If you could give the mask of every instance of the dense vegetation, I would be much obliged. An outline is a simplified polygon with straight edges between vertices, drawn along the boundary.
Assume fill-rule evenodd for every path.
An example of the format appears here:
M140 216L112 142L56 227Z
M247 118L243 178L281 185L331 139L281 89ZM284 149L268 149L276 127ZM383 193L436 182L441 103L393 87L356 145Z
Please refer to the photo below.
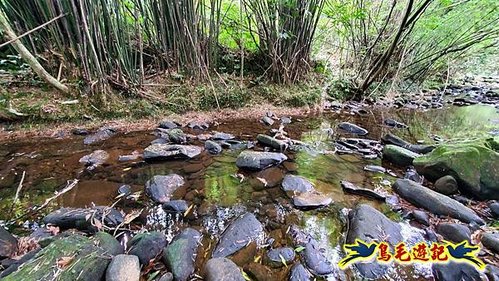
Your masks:
M178 89L162 89L159 96L147 86L178 81L191 85L209 85L198 91L190 89L186 93L203 92L202 97L211 101L208 106L238 106L251 93L251 88L262 83L277 85L302 85L313 78L316 89L312 92L321 92L323 81L339 89L345 98L361 98L374 92L383 93L417 85L429 80L445 81L468 60L495 58L499 39L499 2L495 0L374 0L184 0L172 1L150 0L0 0L0 31L6 43L0 45L1 68L14 68L18 62L11 56L21 52L15 42L21 42L37 61L24 60L42 77L33 65L38 62L52 79L65 85L57 87L64 92L67 85L72 96L87 95L108 103L110 96L159 101L165 99L180 111L191 108L179 105ZM235 98L225 96L223 92L242 92ZM316 96L311 98L311 102L318 100ZM227 90L220 91L220 84ZM308 104L298 101L296 105Z

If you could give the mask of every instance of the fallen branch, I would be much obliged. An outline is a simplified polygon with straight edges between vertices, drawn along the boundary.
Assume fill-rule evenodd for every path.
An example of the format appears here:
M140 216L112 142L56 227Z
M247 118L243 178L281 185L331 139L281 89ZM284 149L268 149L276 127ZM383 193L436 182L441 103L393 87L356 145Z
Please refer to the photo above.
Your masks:
M15 205L19 199L19 195L22 188L26 173L26 171L23 171L22 176L17 189L16 192L14 199L12 203L10 212L12 213L13 210Z

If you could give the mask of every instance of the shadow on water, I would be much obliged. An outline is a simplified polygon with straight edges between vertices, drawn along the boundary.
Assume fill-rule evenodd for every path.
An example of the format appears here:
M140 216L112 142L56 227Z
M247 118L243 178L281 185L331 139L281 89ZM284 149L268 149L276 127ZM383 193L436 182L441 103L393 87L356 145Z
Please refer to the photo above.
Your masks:
M156 207L142 194L136 205L117 207L149 209L149 214L144 226L165 231L171 239L176 230L188 225L205 229L212 239L216 239L227 225L229 221L245 211L252 211L258 214L261 221L266 223L271 236L278 230L285 233L289 224L296 223L316 238L325 250L325 254L335 265L341 258L342 252L340 246L344 239L345 223L341 218L344 208L352 208L359 203L369 203L393 219L400 220L400 215L392 212L386 205L361 197L344 193L339 182L345 180L366 188L381 189L390 192L390 187L382 182L393 182L395 178L389 175L364 171L366 165L390 165L378 159L367 160L355 155L341 155L325 152L333 150L333 139L344 136L337 128L338 122L349 121L370 130L367 138L378 140L389 131L411 141L423 140L427 143L433 142L433 136L437 135L444 139L485 136L498 131L499 116L495 108L487 106L469 106L425 111L391 110L378 110L361 116L357 115L328 113L320 116L295 117L294 122L286 127L289 136L308 144L313 149L287 154L291 159L280 166L256 173L238 170L235 163L239 150L225 150L221 156L211 156L204 152L196 159L188 161L179 160L154 163L147 163L140 161L118 162L118 156L142 151L155 137L148 132L135 132L116 136L100 144L89 146L84 146L81 136L66 140L23 140L13 143L2 143L0 150L0 160L3 164L0 171L0 220L9 221L23 214L27 209L41 204L56 191L65 186L67 180L78 178L80 182L75 189L54 201L43 212L14 223L13 228L23 232L22 223L27 219L32 222L39 220L47 212L62 207L84 207L94 205L109 205L115 203L118 187L124 184L131 185L134 192L142 191L145 183L153 176L176 173L186 178L186 185L174 194L174 199L183 199L196 207L196 216L190 219L169 217ZM293 208L288 197L280 188L281 179L289 172L309 179L318 191L333 199L333 205L325 210L303 212ZM234 134L239 140L252 140L260 133L267 133L269 129L254 120L239 120L221 124L211 129ZM386 280L421 280L428 274L428 268L419 269L394 267ZM98 149L106 150L110 156L104 165L88 172L78 159ZM409 129L393 129L382 125L385 118L392 118L409 125ZM18 203L13 204L14 196L24 170L26 174ZM407 223L403 223L409 240L414 231ZM277 235L279 245L288 245L281 235ZM347 272L348 278L354 278L355 273ZM343 280L345 273L338 273ZM394 170L400 177L401 171Z

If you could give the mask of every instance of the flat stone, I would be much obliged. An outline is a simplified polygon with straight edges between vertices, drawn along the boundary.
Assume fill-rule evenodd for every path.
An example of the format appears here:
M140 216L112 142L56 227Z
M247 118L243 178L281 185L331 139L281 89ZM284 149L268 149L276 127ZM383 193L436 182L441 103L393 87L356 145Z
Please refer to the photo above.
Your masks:
M277 165L288 159L287 156L282 153L267 152L263 152L251 151L247 150L240 153L236 160L237 167L246 169L255 170L262 170L269 167Z
M418 157L420 155L401 147L393 145L386 145L383 150L383 159L385 159L396 165L401 166L408 166L412 165L414 159Z
M98 143L106 140L110 138L116 134L116 130L112 128L102 128L94 134L90 135L88 135L84 140L84 144L87 145Z
M149 160L165 160L179 158L189 158L191 159L196 157L201 154L202 148L197 146L187 145L181 145L159 144L152 144L145 149L143 155L144 159Z
M111 261L107 269L106 274L106 281L139 281L141 273L140 268L139 260L137 256L129 255L116 255Z
M155 202L160 203L164 203L168 202L175 191L179 188L185 184L184 178L176 174L170 174L172 175L163 176L159 175L155 176L150 180L146 182L146 192Z
M386 134L382 139L385 144L390 144L398 146L406 149L418 154L425 154L430 152L435 149L435 145L430 145L412 144L390 133Z
M392 189L405 199L415 205L425 209L436 215L447 216L458 219L466 223L474 222L482 226L485 222L472 210L455 200L414 182L406 179L398 179L393 186Z
M291 175L286 175L283 180L282 184L282 188L285 192L289 192L300 193L309 192L314 190L314 186L313 185L310 181L305 178L301 176Z
M199 130L207 130L209 128L209 124L207 122L201 121L190 121L187 126L192 129Z
M343 190L348 193L364 196L372 198L378 200L383 201L387 198L386 197L372 190L365 188L359 187L347 181L341 181L341 185Z
M369 134L367 133L369 132L365 129L357 125L347 122L343 122L338 125L338 127L341 129L349 133L356 134L362 136Z
M267 116L264 116L261 120L262 123L268 126L272 126L273 125L275 121L271 118Z
M235 139L235 136L231 134L227 133L220 132L215 132L211 138L213 140L220 140L225 141Z
M372 172L385 173L386 171L386 169L384 167L372 165L368 165L364 167L364 170L367 171Z
M245 281L240 269L237 266L237 265L230 260L226 258L212 258L206 262L204 269L205 274L204 277L206 281Z
M315 208L323 207L327 206L332 203L332 199L318 192L314 191L310 192L306 192L302 193L293 197L293 205L298 208L310 209Z

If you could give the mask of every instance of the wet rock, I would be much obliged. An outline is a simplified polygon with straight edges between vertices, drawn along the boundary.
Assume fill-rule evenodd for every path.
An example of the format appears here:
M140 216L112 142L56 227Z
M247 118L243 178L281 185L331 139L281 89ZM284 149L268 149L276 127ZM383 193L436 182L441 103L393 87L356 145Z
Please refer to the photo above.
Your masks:
M368 165L364 167L364 170L367 171L372 172L385 173L386 171L387 170L383 167L374 165Z
M109 155L106 151L102 150L96 150L90 154L82 157L83 158L80 158L79 162L83 164L87 167L88 170L92 170L99 166L100 166L106 162L109 157Z
M300 193L309 192L314 190L314 187L312 183L305 178L300 176L292 175L286 175L283 180L282 185L282 189L286 192Z
M173 200L163 204L163 208L166 212L177 213L182 213L182 214L186 212L188 208L189 207L187 202L184 200Z
M207 130L209 128L209 124L207 122L199 121L193 121L187 124L188 127L195 130Z
M72 229L76 229L81 231L93 233L99 230L98 225L103 224L108 227L115 227L122 223L124 219L122 214L114 208L100 206L86 209L80 208L62 208L49 214L43 218L43 223L55 225L61 228L61 230Z
M271 126L273 125L275 121L271 118L267 116L265 116L261 119L261 123L262 123L267 126Z
M483 275L478 272L473 266L466 263L450 262L446 264L437 263L432 265L432 271L436 281L454 281L458 280L469 281L482 280Z
M481 199L499 199L499 137L483 140L453 144L442 144L430 154L418 158L413 162L418 171L431 180L435 180L444 176L449 175L453 176L456 180L461 190Z
M396 165L401 166L408 166L412 165L414 159L418 157L420 155L401 147L393 145L386 145L383 150L383 159L385 159Z
M489 207L491 211L491 213L495 218L499 218L499 203L497 202L493 202L489 204Z
M11 257L17 250L18 246L18 242L16 238L6 230L2 227L0 225L0 259L3 258Z
M482 237L481 241L483 245L497 254L499 254L499 233L484 233L482 236Z
M118 159L118 161L122 162L133 161L138 160L141 156L141 154L137 151L133 151L132 154L126 155L120 155Z
M184 179L180 176L176 174L172 174L165 176L155 176L150 180L146 184L146 192L155 202L160 203L164 203L168 202L173 194L177 189L185 184Z
M204 270L205 273L204 277L206 281L245 281L240 269L230 260L226 258L212 258L206 262Z
M236 160L236 165L240 168L244 168L252 170L262 170L269 167L277 165L288 159L287 156L281 153L268 152L264 152L248 151L248 150L240 153Z
M392 188L402 197L413 204L429 211L434 214L442 216L449 216L460 220L467 223L474 222L483 225L484 221L472 210L453 199L432 190L412 181L404 179L400 179L395 182Z
M41 249L40 248L35 250L34 250L22 256L22 258L18 260L13 260L13 261L10 265L6 266L2 260L2 266L6 269L2 271L0 275L0 279L5 277L18 270L20 266L31 260Z
M422 184L424 180L424 177L418 174L414 167L413 166L409 166L411 167L408 167L404 175L404 178Z
M100 142L101 142L110 138L116 134L116 130L112 128L102 128L94 134L87 136L84 140L84 144L87 145L94 144Z
M166 129L172 129L179 128L180 126L180 124L174 121L168 120L164 120L159 123L159 128Z
M269 265L273 267L281 267L286 265L286 266L292 263L295 257L295 253L293 248L285 247L281 248L280 248L269 250L266 255L266 260Z
M148 265L151 260L155 260L161 253L167 244L166 237L162 233L158 232L150 232L148 233L143 233L136 235L133 239L129 241L128 246L129 249L128 254L138 256L141 266Z
M267 135L259 134L257 137L258 142L264 145L280 151L282 152L286 150L288 146L286 142L276 139Z
M96 245L93 240L80 235L72 235L55 241L40 251L31 259L25 263L14 272L2 279L7 281L28 280L73 280L90 281L101 280L104 276L107 267L111 259L102 248ZM64 259L68 259L68 257L72 257L68 260L66 265L57 266Z
M194 158L198 156L202 152L202 148L197 146L187 145L180 145L158 144L152 144L144 150L144 154L143 155L144 159L149 160L165 160L179 158Z
M446 195L450 195L454 194L458 192L458 185L456 180L452 176L448 175L440 178L435 182L434 187L435 191Z
M118 195L126 197L127 196L131 195L132 191L132 189L130 185L121 185L118 189Z
M310 192L306 192L298 194L300 195L293 196L293 205L298 208L305 209L313 209L327 206L332 203L332 199L316 191L312 191Z
M270 188L274 187L278 185L283 181L284 175L283 171L277 167L273 167L260 171L256 173L249 178L251 186L257 190L262 190L266 188Z
M174 279L173 274L170 272L168 272L164 274L159 280L160 281L173 281Z
M429 241L434 242L438 242L438 238L436 232L431 229L429 227L425 229L425 238Z
M384 122L384 124L392 128L398 128L400 129L407 128L409 127L405 124L400 122L393 119L385 119Z
M209 153L213 155L217 155L221 153L222 151L223 150L221 145L216 142L208 140L208 141L205 142L205 148Z
M221 144L222 147L225 148L232 150L236 150L249 149L253 148L255 145L255 143L250 141L229 140L228 140L227 141L223 141Z
M250 262L244 266L244 271L247 272L251 280L260 281L274 281L275 279L271 270L267 267L261 264L253 262Z
M394 248L398 243L403 241L400 225L392 221L380 212L369 205L363 204L359 205L349 213L349 226L346 241L349 244L353 244L357 238L368 243L369 243L375 239L378 241L386 241ZM359 263L354 265L364 278L372 279L376 279L385 274L389 268L388 266L376 263Z
M191 228L187 228L177 235L169 245L165 249L163 255L163 260L173 274L175 280L182 281L187 281L192 274L194 273L196 256L199 242L202 237L201 233Z
M466 240L470 242L471 242L471 232L469 228L464 225L460 224L452 223L442 223L437 226L437 232L445 238L446 240L458 243L462 242Z
M488 279L488 281L499 281L499 268L490 264L486 266L485 273Z
M108 255L114 256L119 255L124 253L124 249L122 245L117 241L115 237L105 232L101 231L97 233L96 233L93 238L96 244L97 245L104 249Z
M289 277L289 281L308 281L312 280L312 274L300 263L296 263L291 269Z
M131 255L118 255L113 258L108 267L106 273L106 281L139 281L141 272L140 271L140 265L137 256Z
M219 242L213 252L211 257L215 258L226 257L235 253L247 245L252 241L255 241L262 234L263 230L263 226L256 218L252 213L246 213L237 219L229 225L222 235Z
M333 268L330 261L324 256L323 251L320 247L318 241L316 240L310 235L300 230L297 226L293 225L290 229L290 234L295 242L296 246L300 246L304 248L300 253L301 259L305 264L312 274L319 276L324 276L329 274L333 272Z
M424 225L428 226L430 225L429 216L426 212L419 210L415 210L411 212L412 219L413 218L418 222Z
M385 144L390 144L398 146L406 149L418 154L425 154L430 152L435 149L435 146L431 145L419 145L412 144L390 133L386 135L382 138L382 139Z
M235 136L231 134L227 133L220 132L216 132L211 138L213 140L217 140L224 141L231 140L235 139Z
M181 129L177 128L168 130L166 131L169 142L173 143L174 144L183 144L187 142L187 136Z
M368 131L365 129L357 125L347 122L343 122L338 125L338 127L341 129L349 133L355 134L358 135L363 136L368 134Z
M348 193L364 196L365 196L378 200L383 201L387 198L386 197L378 193L373 190L368 189L359 187L347 181L341 181L342 190Z

